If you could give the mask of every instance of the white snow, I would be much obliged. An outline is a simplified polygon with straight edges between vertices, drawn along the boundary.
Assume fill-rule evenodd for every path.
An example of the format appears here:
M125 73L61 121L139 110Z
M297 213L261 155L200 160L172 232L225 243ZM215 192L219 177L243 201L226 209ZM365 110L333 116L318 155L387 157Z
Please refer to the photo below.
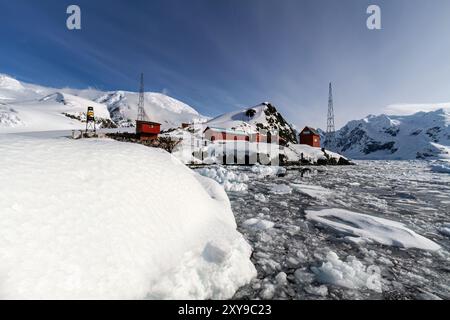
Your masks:
M319 267L312 267L311 269L316 276L316 278L319 282L329 284L335 285L351 289L354 289L366 287L371 290L382 293L382 288L380 274L380 269L376 266L371 266L367 267L360 261L353 256L348 256L346 261L342 261L336 253L330 250L326 257L327 260ZM325 290L321 289L318 293L325 294Z
M303 144L290 144L283 148L283 153L286 157L288 161L292 162L296 162L301 160L303 154L303 159L315 163L320 159L326 159L325 155L321 148L313 147ZM341 157L346 158L337 153L326 150L326 152L330 157L335 158L337 162Z
M39 139L0 135L0 177L8 183L0 183L0 299L134 299L149 298L172 299L229 299L239 287L249 282L257 274L250 260L251 248L237 231L229 200L222 187L212 180L196 174L166 152L138 145L105 140Z
M87 107L90 106L94 107L95 117L109 120L110 116L106 106L98 103L68 94L57 92L35 100L32 100L8 102L7 106L0 109L0 118L5 118L10 120L4 122L0 120L0 133L24 132L43 131L81 129L85 128L86 124L78 120L66 116L65 114L77 117L85 120Z
M221 166L211 166L213 167L203 168L196 171L203 176L210 178L216 181L223 186L226 191L230 191L239 192L247 191L248 187L245 183L249 180L248 176L244 173L234 172L225 168Z
M161 93L147 92L144 95L144 109L147 119L153 121L158 122L162 124L162 129L174 128L178 127L183 123L204 122L208 119L201 115L194 109L190 106L180 101ZM113 119L125 121L133 121L137 118L138 102L139 94L135 92L121 91L113 91L103 93L94 100L100 103L107 105Z
M325 209L317 211L310 210L306 210L306 218L329 228L337 232L344 234L362 238L363 240L376 242L385 245L406 248L415 248L434 251L440 249L440 246L434 242L418 234L404 226L404 224L394 221L365 214L350 211L342 209L334 209Z
M134 124L137 114L138 93L134 92L120 91L105 92L93 89L77 89L67 88L57 89L21 82L9 76L0 74L0 107L5 105L10 109L14 109L17 113L6 112L4 108L0 113L0 133L82 129L84 125L79 120L66 117L63 113L79 116L86 112L88 106L94 106L95 117L115 120L120 126L129 126ZM184 103L160 93L145 92L145 111L149 120L160 122L163 129L180 126L181 123L203 122L209 120L191 107ZM6 119L15 116L22 121L20 126L14 121Z

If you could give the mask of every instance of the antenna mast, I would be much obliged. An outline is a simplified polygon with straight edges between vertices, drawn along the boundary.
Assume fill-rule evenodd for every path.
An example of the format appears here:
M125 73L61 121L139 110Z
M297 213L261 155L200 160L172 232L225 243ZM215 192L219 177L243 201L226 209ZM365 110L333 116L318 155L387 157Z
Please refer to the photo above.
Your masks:
M140 83L139 99L138 106L138 111L137 120L139 121L143 121L145 120L144 101L144 74L142 73L141 72Z
M332 89L332 85L330 81L329 86L329 94L328 105L327 124L327 128L325 140L325 146L329 148L334 147L335 134L334 113L333 100Z

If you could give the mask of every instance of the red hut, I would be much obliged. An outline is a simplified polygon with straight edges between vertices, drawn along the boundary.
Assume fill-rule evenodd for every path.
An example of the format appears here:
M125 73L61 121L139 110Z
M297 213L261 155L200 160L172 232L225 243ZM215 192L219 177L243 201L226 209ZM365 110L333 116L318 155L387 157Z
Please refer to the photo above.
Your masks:
M320 136L316 129L306 126L301 132L299 135L300 140L300 144L304 144L309 145L313 147L317 147L320 148Z
M142 141L149 140L153 140L157 139L160 132L160 128L161 124L159 123L149 121L145 121L137 120L136 123L136 133L140 139Z
M212 142L220 140L227 141L249 141L249 135L243 131L233 130L223 128L219 128L207 127L204 131L204 135L205 139L210 141Z

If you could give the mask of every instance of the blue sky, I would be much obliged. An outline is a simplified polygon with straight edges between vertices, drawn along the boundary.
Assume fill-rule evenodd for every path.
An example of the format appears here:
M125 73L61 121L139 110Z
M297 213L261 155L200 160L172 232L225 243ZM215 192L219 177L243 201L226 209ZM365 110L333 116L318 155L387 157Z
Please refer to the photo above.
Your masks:
M345 0L192 0L105 1L63 0L47 1L0 0L0 72L9 74L21 80L49 86L82 88L93 87L105 90L119 89L137 91L140 71L145 73L146 90L166 93L189 104L202 113L210 116L271 100L296 126L309 125L325 128L326 122L328 81L332 81L334 86L336 121L338 128L349 120L383 112L385 105L397 103L437 103L450 101L450 0L393 0L387 1ZM66 7L71 4L78 4L82 11L82 31L69 31L66 27ZM378 4L382 11L382 30L371 31L366 28L366 8L371 4Z

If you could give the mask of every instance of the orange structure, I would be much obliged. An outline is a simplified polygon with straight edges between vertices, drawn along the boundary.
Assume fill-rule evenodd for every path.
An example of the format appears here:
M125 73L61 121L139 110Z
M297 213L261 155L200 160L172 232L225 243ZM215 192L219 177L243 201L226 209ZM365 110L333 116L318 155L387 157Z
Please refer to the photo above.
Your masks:
M136 133L140 139L142 141L149 140L153 140L157 139L160 132L160 128L161 124L159 123L149 121L145 121L137 120L136 123Z
M300 140L300 144L304 144L309 145L313 147L318 147L319 149L321 145L320 140L320 135L317 131L316 129L306 126L301 132L299 135Z

